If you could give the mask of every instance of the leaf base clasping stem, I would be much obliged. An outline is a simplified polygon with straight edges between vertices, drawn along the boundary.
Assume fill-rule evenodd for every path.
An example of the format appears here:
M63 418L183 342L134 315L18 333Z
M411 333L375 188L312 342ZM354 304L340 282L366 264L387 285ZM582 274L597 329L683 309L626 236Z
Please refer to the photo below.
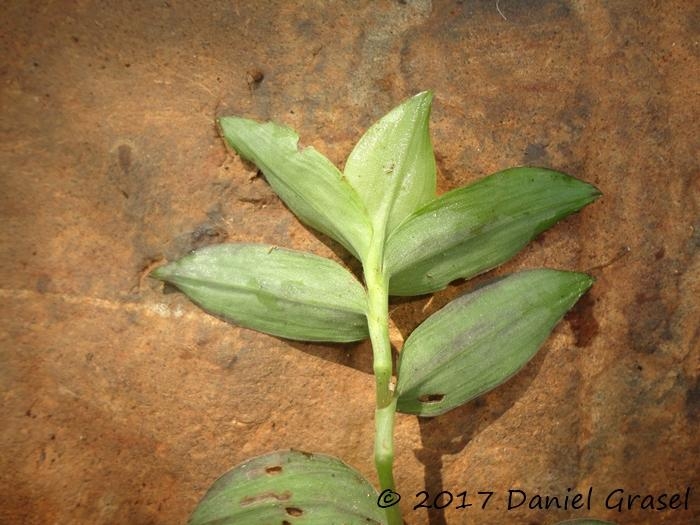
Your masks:
M392 363L391 346L389 336L388 297L388 284L382 266L382 251L375 246L369 252L364 270L368 296L368 311L367 316L374 360L373 364L376 386L375 434L374 459L381 491L395 491L395 484L393 476L393 435L396 406L396 400L391 389ZM386 506L388 525L402 525L403 523L398 505Z

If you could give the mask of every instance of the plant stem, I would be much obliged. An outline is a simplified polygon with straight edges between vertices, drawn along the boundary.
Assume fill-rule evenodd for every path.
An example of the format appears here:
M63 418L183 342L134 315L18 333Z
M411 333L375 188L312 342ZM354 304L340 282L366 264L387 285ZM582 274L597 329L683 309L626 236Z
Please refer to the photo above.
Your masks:
M388 287L381 269L377 268L366 268L365 276L368 292L368 325L373 351L373 368L375 376L377 409L386 407L391 403L392 395L390 384L392 372L391 349L388 327Z
M393 476L393 436L396 402L391 389L392 365L391 346L389 337L388 296L388 284L382 265L383 251L375 246L370 248L364 270L368 296L368 311L367 315L369 331L373 350L373 364L376 386L375 435L374 459L381 490L395 491L395 484ZM399 525L403 523L398 505L386 508L388 525Z
M383 408L377 408L375 414L375 447L374 451L375 457L375 467L377 471L382 491L387 490L395 491L395 483L393 475L393 434L396 405L395 397L389 405ZM387 515L388 525L402 525L403 521L400 512L399 504L396 504L385 509ZM393 500L394 496L390 494L387 500Z

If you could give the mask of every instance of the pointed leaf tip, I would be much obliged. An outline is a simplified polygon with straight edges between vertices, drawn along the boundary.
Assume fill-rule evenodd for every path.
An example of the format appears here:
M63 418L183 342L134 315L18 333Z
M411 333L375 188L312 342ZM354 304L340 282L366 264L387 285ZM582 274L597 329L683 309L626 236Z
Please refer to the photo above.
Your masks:
M436 189L436 174L435 161L429 134L429 120L433 94L429 91L425 91L403 102L370 127L358 142L346 162L344 174L361 198L370 217L374 232L381 237L381 242L406 217L418 208L434 198Z
M437 198L408 217L388 238L386 252L386 267L390 277L390 294L405 296L429 293L443 288L458 277L467 279L497 266L508 260L540 233L568 215L579 210L599 197L601 193L596 187L562 173L540 168L514 168L494 174L468 186L451 191Z
M163 281L166 280L167 270L165 270L165 269L167 265L166 265L155 268L148 274L149 277Z

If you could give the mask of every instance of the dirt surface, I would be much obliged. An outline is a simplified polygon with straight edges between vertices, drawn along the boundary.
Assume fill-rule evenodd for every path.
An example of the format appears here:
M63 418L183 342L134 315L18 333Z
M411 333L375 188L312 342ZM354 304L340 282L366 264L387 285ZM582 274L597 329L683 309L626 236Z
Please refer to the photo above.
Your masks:
M292 343L231 326L204 313L181 296L144 277L149 268L206 244L230 241L264 242L311 251L353 264L339 246L301 226L253 169L228 153L215 130L215 117L230 114L286 123L340 166L365 128L404 98L427 88L436 92L431 127L439 169L439 191L452 189L509 166L525 164L556 168L599 186L605 197L546 233L496 273L541 266L590 272L598 280L589 294L557 328L535 360L502 388L434 420L398 415L396 474L407 524L552 524L564 518L591 515L625 524L700 524L700 417L698 153L700 6L695 2L506 1L116 2L87 2L6 1L0 6L1 96L0 157L0 264L2 268L0 334L0 524L183 524L200 497L220 474L248 457L288 447L337 455L375 481L372 459L373 385L369 344L327 346ZM617 487L629 494L683 493L692 486L688 510L605 509L605 496ZM506 509L508 489L559 496L592 490L591 510ZM405 336L426 316L475 284L458 282L436 296L395 303L391 315ZM419 490L469 492L471 509L412 510ZM477 491L495 492L485 510Z

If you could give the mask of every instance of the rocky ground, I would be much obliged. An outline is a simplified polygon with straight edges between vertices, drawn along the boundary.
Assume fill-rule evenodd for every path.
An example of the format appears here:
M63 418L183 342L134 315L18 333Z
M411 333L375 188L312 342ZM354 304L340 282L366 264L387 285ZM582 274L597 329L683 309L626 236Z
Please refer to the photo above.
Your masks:
M427 88L436 92L431 123L441 193L512 165L539 165L565 171L600 187L604 197L546 233L496 273L541 266L590 272L598 282L561 324L535 359L503 388L431 421L399 415L396 428L397 479L408 524L551 524L584 511L527 508L534 497L592 491L590 514L622 524L691 524L700 521L700 493L690 491L688 510L605 509L605 498L613 490L645 495L700 490L700 413L698 153L700 7L695 2L577 1L389 1L87 2L8 1L0 5L0 108L0 264L4 277L0 290L0 522L10 524L182 524L214 478L248 457L288 447L337 455L375 481L372 459L373 385L369 344L325 345L292 343L225 324L145 276L150 268L207 244L230 241L265 242L314 252L354 264L340 246L302 227L252 168L228 153L215 128L215 117L230 114L285 123L340 166L365 128L406 97ZM396 302L391 315L404 336L428 315L475 284L457 283L433 297ZM420 491L469 491L474 508L413 511ZM527 493L528 504L507 511L510 489ZM493 501L483 510L477 491L494 491Z

